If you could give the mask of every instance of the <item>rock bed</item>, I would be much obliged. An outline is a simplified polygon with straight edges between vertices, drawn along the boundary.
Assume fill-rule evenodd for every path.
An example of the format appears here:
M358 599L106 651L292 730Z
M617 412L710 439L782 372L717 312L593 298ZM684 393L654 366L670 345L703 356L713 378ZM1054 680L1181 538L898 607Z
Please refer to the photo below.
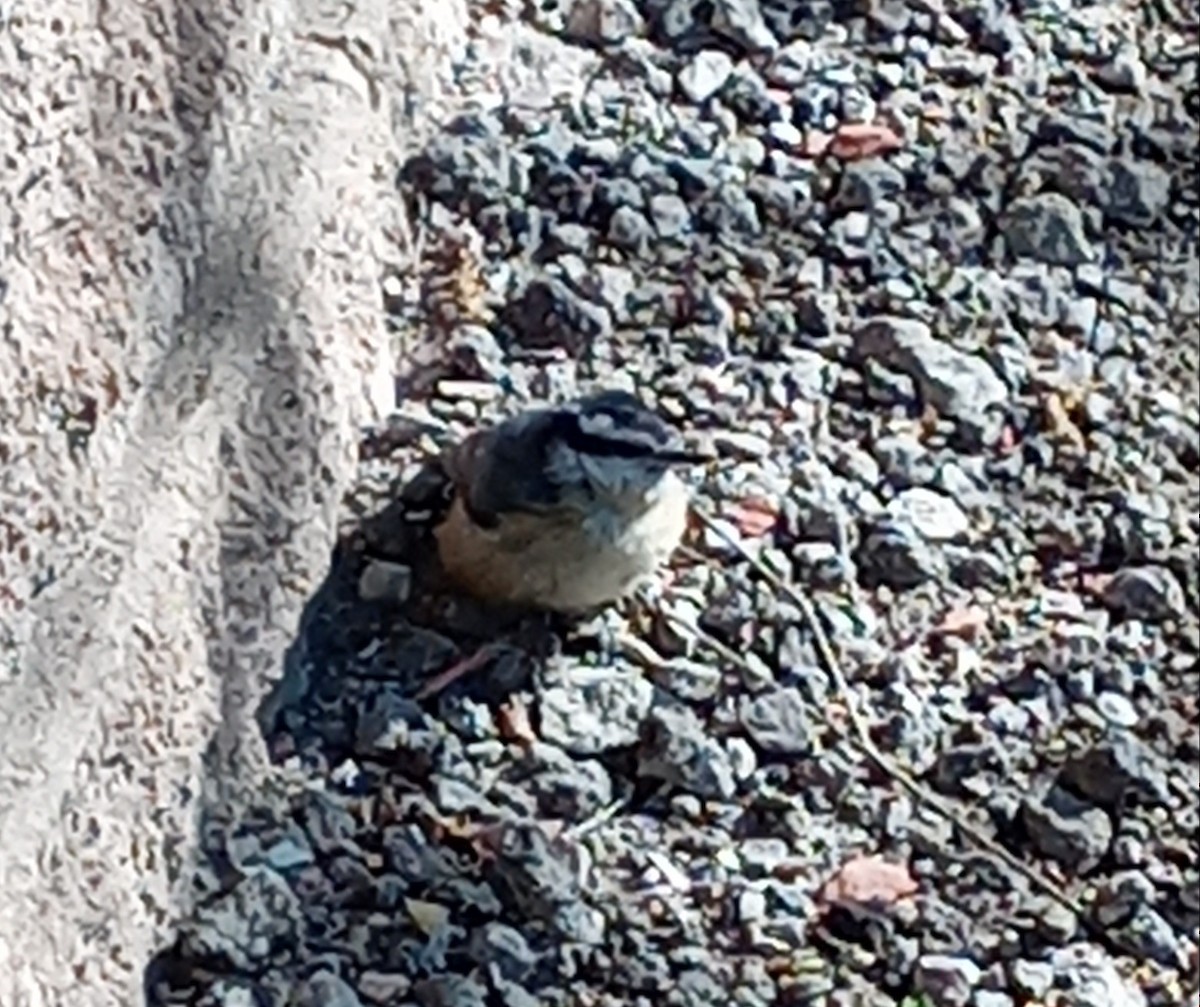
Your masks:
M1194 1003L1200 902L1197 830L1198 367L1196 15L1163 5L911 2L778 4L579 0L530 12L522 30L566 44L587 73L572 101L492 101L456 118L404 168L400 182L426 232L428 268L419 293L384 284L408 360L399 416L367 437L348 524L388 508L397 481L408 520L386 515L337 555L264 723L283 775L257 816L216 837L196 880L205 895L195 923L147 979L152 1003L355 1005L1067 1005L1113 1007ZM668 580L630 605L570 631L537 660L512 636L486 670L418 702L421 684L488 636L396 614L428 525L420 464L439 443L523 405L613 383L631 388L717 449L722 461L695 477L700 522ZM861 708L874 746L956 810L950 822L870 761L851 737L850 706ZM782 572L814 600L846 678L830 676L796 601L765 583L758 565ZM1056 899L963 831L984 833L1062 896ZM498 7L482 27L508 24Z

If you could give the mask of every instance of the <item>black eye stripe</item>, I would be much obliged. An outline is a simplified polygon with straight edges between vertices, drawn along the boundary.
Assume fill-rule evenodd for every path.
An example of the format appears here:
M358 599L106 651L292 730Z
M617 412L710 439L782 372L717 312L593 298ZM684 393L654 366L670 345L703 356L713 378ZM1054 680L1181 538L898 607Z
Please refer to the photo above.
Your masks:
M573 426L565 430L565 442L576 451L593 455L628 458L642 458L653 457L661 453L667 445L657 445L621 438L619 435L611 438L589 433Z

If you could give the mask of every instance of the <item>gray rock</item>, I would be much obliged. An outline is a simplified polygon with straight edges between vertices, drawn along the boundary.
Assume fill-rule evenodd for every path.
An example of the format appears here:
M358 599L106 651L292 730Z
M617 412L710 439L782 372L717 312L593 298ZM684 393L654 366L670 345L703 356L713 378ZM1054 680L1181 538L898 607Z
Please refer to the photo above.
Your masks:
M753 888L746 888L738 898L738 917L743 925L756 923L761 921L767 916L767 900L765 894L761 890Z
M200 904L195 911L193 924L183 936L189 951L202 958L225 959L240 971L254 972L283 948L294 948L299 939L302 914L298 898L281 876L263 866L249 872L232 889L216 898Z
M597 301L605 305L618 323L627 324L631 318L629 306L633 294L637 291L639 283L632 270L625 266L599 263L593 267L592 278L594 285L593 295Z
M633 0L573 0L567 14L564 35L568 40L598 46L619 44L629 38L641 36L645 29L644 21Z
M1034 961L1026 959L1015 959L1008 964L1008 975L1012 988L1023 997L1034 1000L1040 1000L1052 988L1054 981L1054 969L1048 962Z
M409 769L419 776L429 771L441 740L433 722L419 704L403 695L398 688L381 688L369 692L359 713L355 741L355 753L364 756L377 756L386 753L402 753L408 762Z
M878 233L874 227L871 214L860 211L853 211L832 221L826 228L826 240L830 248L835 252L838 259L845 262L860 262L869 260L874 250Z
M1036 930L1039 936L1050 945L1058 946L1069 942L1080 930L1080 922L1077 916L1068 908L1053 900L1047 900L1043 905L1036 919Z
M739 715L743 728L759 749L769 754L803 754L812 748L812 725L804 701L797 688L785 687L750 698L743 698Z
M245 980L220 978L196 1002L197 1007L260 1007L268 995L262 988Z
M1149 226L1158 220L1170 203L1171 175L1166 169L1150 161L1114 160L1106 170L1106 184L1099 192L1106 216L1135 227Z
M311 791L305 795L305 803L300 819L307 837L315 849L325 854L331 854L341 850L358 848L355 840L358 824L355 818L332 794L321 791Z
M1057 860L1077 873L1082 874L1094 868L1108 851L1113 835L1112 821L1104 810L1081 800L1059 786L1054 786L1044 798L1027 798L1023 810L1023 820L1033 842L1042 853Z
M552 842L538 826L530 821L503 825L498 840L493 843L495 855L487 878L504 901L523 915L544 921L552 921L560 907L578 902L581 896L578 876L564 845Z
M758 758L754 749L748 740L738 737L725 739L724 748L735 782L742 783L752 779L758 768Z
M760 837L743 840L738 847L739 858L748 876L753 879L760 879L770 876L777 867L789 859L790 851L787 842L775 837Z
M1106 691L1098 694L1094 700L1096 708L1103 718L1114 726L1122 728L1130 728L1136 726L1140 719L1137 711L1132 702L1125 696L1113 691Z
M490 922L483 927L472 931L468 946L469 955L493 976L497 975L510 982L520 982L532 973L538 962L538 956L530 947L525 937L519 930L500 922Z
M1105 879L1097 886L1096 898L1093 904L1093 916L1102 926L1109 927L1129 920L1137 911L1155 900L1156 890L1153 882L1141 871L1128 870L1120 872Z
M1126 556L1133 560L1153 554L1161 554L1170 550L1174 536L1171 528L1172 506L1160 493L1143 493L1125 491L1116 496L1114 512L1110 522L1114 536L1120 540L1120 547Z
M697 40L709 43L716 41L714 35L731 42L740 49L751 52L774 49L779 45L765 23L757 0L718 0L706 5L697 4L695 0L660 0L655 5L660 11L657 21L658 28L667 39L676 42L687 41L694 46ZM707 5L707 19L702 15Z
M1076 266L1093 261L1096 255L1085 233L1083 217L1078 206L1067 197L1059 193L1043 193L1014 201L1002 219L1001 228L1009 250L1014 256L1031 258L1044 262L1061 265Z
M1132 45L1126 45L1114 52L1107 61L1099 64L1094 71L1097 80L1111 90L1126 93L1137 94L1146 86L1148 71L1136 48Z
M272 844L263 851L263 861L273 870L281 872L310 864L315 858L311 845L302 830L297 827L291 827L287 835Z
M879 360L871 359L864 364L864 375L866 391L870 401L886 407L901 406L907 410L915 407L918 399L916 385L911 377L882 365Z
M855 568L853 562L847 562L841 551L831 543L819 542L797 544L792 550L791 556L797 578L801 582L814 589L833 589L851 582L855 577Z
M289 1007L362 1007L362 1003L356 991L344 980L337 975L325 969L321 969L306 979L298 986L289 1002Z
M465 813L473 816L482 815L494 817L499 815L499 808L482 793L478 786L471 782L451 776L435 775L432 780L432 791L435 804L445 814ZM470 772L473 767L470 763L463 762L456 768L460 771Z
M697 716L690 708L679 706L658 706L651 711L644 725L638 755L638 774L660 780L680 787L701 797L725 799L732 797L736 789L734 773L727 754L717 742L708 736Z
M609 240L618 247L631 252L640 253L649 247L654 235L654 230L650 223L642 212L630 206L618 206L610 218L607 233Z
M645 194L641 184L636 178L621 175L614 177L604 177L599 180L596 189L596 197L600 205L612 210L622 207L631 207L639 210L645 206Z
M777 48L779 43L764 21L758 0L714 0L711 25L714 31L750 52L771 51Z
M861 360L878 358L887 366L903 372L915 381L923 398L938 411L975 428L982 434L991 430L994 425L986 415L988 411L1005 405L1009 399L1009 390L987 362L977 355L960 351L934 338L929 326L917 320L893 316L881 316L868 320L854 335L854 351Z
M952 196L947 199L941 221L945 226L945 236L959 247L967 248L979 244L986 231L986 225L975 201L965 198Z
M365 567L359 579L359 597L366 601L387 601L397 604L403 604L410 595L412 583L412 570L408 565L381 560L372 560Z
M1079 943L1052 950L1050 962L1058 979L1058 1004L1062 1007L1146 1007L1146 998L1138 988L1123 978L1108 954L1092 944Z
M760 235L763 229L756 204L745 194L744 186L739 184L721 186L715 197L699 204L696 215L699 222L718 236L730 242L741 243L748 237Z
M590 253L593 247L593 232L584 225L571 223L559 223L550 228L547 237L547 244L560 246L564 251L582 256Z
M709 664L682 657L674 657L654 669L653 676L656 683L673 695L688 702L707 702L716 697L721 685L721 672Z
M1112 577L1104 589L1103 600L1110 609L1123 617L1160 621L1181 616L1186 610L1186 601L1183 590L1175 576L1168 568L1156 566L1140 566L1121 569Z
M577 685L572 683L551 687L543 693L539 708L542 738L573 754L589 756L635 743L639 736L639 726L649 710L653 699L653 685L639 674L615 674Z
M839 476L868 488L875 488L880 481L880 468L874 457L869 453L854 445L838 443L831 446L829 452L831 464Z
M948 547L945 551L945 556L951 578L956 584L968 588L986 588L993 589L1008 582L1010 574L1010 565L997 555L986 551L957 547Z
M756 124L773 123L781 120L783 105L772 95L766 83L752 67L741 63L733 69L723 88L720 96L723 103L728 107L743 121Z
M746 460L754 460L762 458L771 452L771 443L768 438L746 431L727 430L716 433L712 442L719 452Z
M539 742L534 744L524 759L517 763L504 777L508 782L521 784L525 793L536 800L539 814L544 818L580 821L598 812L612 802L612 780L601 762L588 759L574 759L555 746Z
M937 551L908 524L888 519L874 519L869 523L853 556L862 582L871 587L886 585L896 590L909 590L938 577L945 568L945 557Z
M1181 969L1186 968L1187 955L1184 945L1189 943L1194 950L1194 942L1181 941L1181 937L1161 914L1149 906L1144 905L1137 908L1132 916L1118 931L1122 939L1122 945L1131 949L1138 955L1168 967Z
M728 1002L728 989L719 979L713 976L709 970L710 966L685 968L677 971L672 984L675 1002L686 1007L717 1007Z
M893 520L910 526L928 542L945 542L964 537L970 526L970 519L950 496L922 487L916 487L902 492L888 504L886 510Z
M501 319L511 335L521 346L530 349L565 348L572 356L580 353L595 341L608 336L612 328L611 318L606 308L582 297L561 280L550 278L532 281L516 300L507 305L501 314Z
M413 987L413 992L420 1007L487 1007L488 999L488 989L477 978L452 975L440 975L417 981Z
M804 135L796 126L789 121L783 119L770 122L767 128L767 137L775 147L790 151L797 148L803 143Z
M798 296L795 304L796 318L803 330L819 336L829 336L835 331L840 316L841 304L836 294L826 291L806 291ZM822 384L829 379L823 375ZM826 362L823 367L829 368Z
M790 536L797 539L830 543L840 546L844 530L851 524L851 518L842 500L843 481L822 465L814 462L797 468L794 473L794 489L784 505L785 529Z
M901 489L928 484L935 478L936 468L934 459L924 444L916 437L908 433L880 436L871 446L872 453L880 467L881 473L894 488Z
M723 87L728 79L733 68L733 59L721 50L703 50L695 55L691 60L679 73L677 78L680 89L689 100L696 104L701 104Z
M493 979L493 987L495 994L500 997L499 1002L506 1007L542 1007L543 1002L528 991L523 987L502 978Z
M485 206L502 204L508 196L524 190L528 180L521 180L511 143L502 136L499 123L485 115L472 115L456 121L457 131L445 131L419 156L408 163L404 170L405 178L419 190L448 205L472 205Z
M442 722L466 742L479 742L497 738L498 732L490 707L467 696L450 694L441 702L440 711Z
M649 215L659 236L667 239L676 238L686 233L691 228L691 215L686 203L674 194L659 194L651 197L649 204Z
M727 559L732 559L738 555L738 549L731 543L738 543L743 549L747 546L737 528L732 522L722 519L714 519L712 527L706 527L702 539L705 550L707 554Z
M811 44L805 39L797 39L784 46L775 53L766 68L764 74L768 82L776 87L792 91L797 89L813 76L813 53Z
M847 164L841 174L837 188L829 202L832 209L840 210L871 210L892 199L905 191L906 185L903 173L889 162L881 160L863 160Z
M968 958L937 954L925 954L918 959L914 975L915 988L928 995L936 1007L965 1007L972 1002L972 994L982 975L981 968Z
M412 824L388 826L383 830L383 849L393 870L400 876L413 883L431 883L444 881L456 874L453 865L442 851L432 845L419 825Z
M996 783L1010 774L1010 760L1003 745L983 742L979 743L954 745L940 752L933 777L939 789L949 793L985 798L994 788Z

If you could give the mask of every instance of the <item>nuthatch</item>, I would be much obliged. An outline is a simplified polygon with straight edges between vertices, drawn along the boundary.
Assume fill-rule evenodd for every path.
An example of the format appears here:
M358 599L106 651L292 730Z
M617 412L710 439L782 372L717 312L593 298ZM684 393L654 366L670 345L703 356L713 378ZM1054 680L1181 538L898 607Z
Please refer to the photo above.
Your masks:
M524 412L496 426L475 432L442 459L455 491L448 517L435 531L442 566L455 585L480 600L518 607L570 613L583 612L628 595L640 581L654 574L678 546L686 527L689 491L673 469L710 460L687 448L677 431L627 392L604 391L563 405Z

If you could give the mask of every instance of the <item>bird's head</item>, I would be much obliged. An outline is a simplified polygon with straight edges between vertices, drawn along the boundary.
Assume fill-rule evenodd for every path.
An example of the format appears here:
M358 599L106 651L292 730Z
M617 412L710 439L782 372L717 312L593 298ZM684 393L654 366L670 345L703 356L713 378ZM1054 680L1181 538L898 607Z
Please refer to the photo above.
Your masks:
M550 478L567 490L634 506L649 499L671 468L707 462L710 457L687 446L678 431L628 392L614 390L597 393L561 407L556 413L547 447L547 471Z

